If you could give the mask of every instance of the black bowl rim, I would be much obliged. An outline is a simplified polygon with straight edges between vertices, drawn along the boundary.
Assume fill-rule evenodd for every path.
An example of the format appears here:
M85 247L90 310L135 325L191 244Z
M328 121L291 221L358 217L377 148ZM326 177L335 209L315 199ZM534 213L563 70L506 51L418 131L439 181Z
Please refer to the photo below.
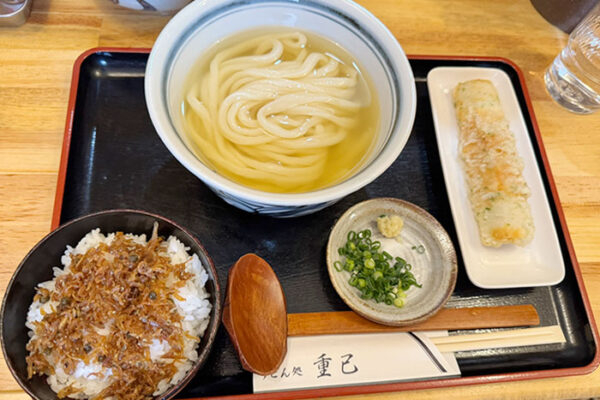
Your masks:
M193 366L181 381L161 395L155 399L165 400L173 397L183 389L196 374L207 359L215 339L221 320L222 307L221 300L221 292L217 273L212 259L202 244L189 230L168 218L161 215L142 210L124 208L104 210L84 215L67 222L54 229L37 242L23 258L13 273L4 294L0 311L0 339L4 359L13 377L24 391L35 400L40 398L29 389L28 384L20 379L7 355L4 339L4 318L7 298L13 286L15 279L31 255L48 239L64 229L92 217L114 214L136 214L164 221L180 230L196 244L208 261L208 272L214 283L215 289L212 313L208 329L204 332L204 336L208 335L206 345L201 351Z

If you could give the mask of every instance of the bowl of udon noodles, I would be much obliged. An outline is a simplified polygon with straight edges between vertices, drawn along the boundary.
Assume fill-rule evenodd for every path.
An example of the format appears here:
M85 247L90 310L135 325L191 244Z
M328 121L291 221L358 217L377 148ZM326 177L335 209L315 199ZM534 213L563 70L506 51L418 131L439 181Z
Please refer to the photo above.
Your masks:
M150 117L156 130L166 147L182 165L199 178L226 202L243 210L279 217L292 217L315 212L364 187L383 173L396 159L404 147L412 129L416 106L416 92L412 71L402 48L388 29L374 16L355 2L335 0L263 0L259 1L207 0L192 2L173 17L156 40L148 60L145 78L145 96Z

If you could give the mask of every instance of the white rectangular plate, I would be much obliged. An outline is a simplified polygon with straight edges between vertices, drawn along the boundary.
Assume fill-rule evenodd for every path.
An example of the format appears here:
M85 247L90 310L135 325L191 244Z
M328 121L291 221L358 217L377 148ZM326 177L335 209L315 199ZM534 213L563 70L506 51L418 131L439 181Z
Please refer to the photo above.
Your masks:
M564 264L556 232L544 187L528 132L515 92L509 77L504 71L494 68L462 67L437 67L429 72L427 79L439 152L452 213L467 274L472 283L482 288L509 288L553 285L559 283L564 277ZM458 83L474 79L486 79L491 81L497 89L502 107L510 127L515 137L518 152L524 163L523 175L531 191L529 201L535 226L535 234L531 243L524 247L508 244L495 248L483 246L480 241L477 224L467 194L467 186L462 168L458 156L458 126L452 96L452 92Z

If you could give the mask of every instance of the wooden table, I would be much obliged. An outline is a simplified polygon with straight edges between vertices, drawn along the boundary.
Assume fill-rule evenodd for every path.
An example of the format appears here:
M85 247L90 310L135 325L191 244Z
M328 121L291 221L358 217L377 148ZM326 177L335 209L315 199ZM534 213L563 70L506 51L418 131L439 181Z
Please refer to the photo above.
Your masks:
M4 290L16 266L33 245L49 231L53 205L73 62L85 50L96 46L151 47L156 37L169 18L120 9L108 0L34 0L32 13L27 23L20 28L0 28L0 202L1 206L0 221L0 289ZM523 70L570 231L594 313L600 314L600 112L590 116L573 115L556 105L546 93L543 82L543 72L567 41L567 35L545 21L526 0L485 1L473 0L363 0L363 4L389 27L408 54L501 56L511 59ZM509 383L494 383L466 387L372 395L372 399L532 399L573 399L600 396L600 369L590 375ZM28 398L19 388L4 363L0 363L0 400Z

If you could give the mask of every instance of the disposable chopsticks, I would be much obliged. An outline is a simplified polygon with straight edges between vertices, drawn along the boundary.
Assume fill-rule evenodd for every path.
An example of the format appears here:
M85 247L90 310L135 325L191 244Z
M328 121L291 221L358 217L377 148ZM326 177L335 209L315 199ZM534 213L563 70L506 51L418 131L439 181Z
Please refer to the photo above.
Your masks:
M466 351L483 349L513 347L557 343L563 343L566 341L560 325L529 328L506 330L482 333L462 334L430 337L430 339L438 348L442 352L449 352Z

